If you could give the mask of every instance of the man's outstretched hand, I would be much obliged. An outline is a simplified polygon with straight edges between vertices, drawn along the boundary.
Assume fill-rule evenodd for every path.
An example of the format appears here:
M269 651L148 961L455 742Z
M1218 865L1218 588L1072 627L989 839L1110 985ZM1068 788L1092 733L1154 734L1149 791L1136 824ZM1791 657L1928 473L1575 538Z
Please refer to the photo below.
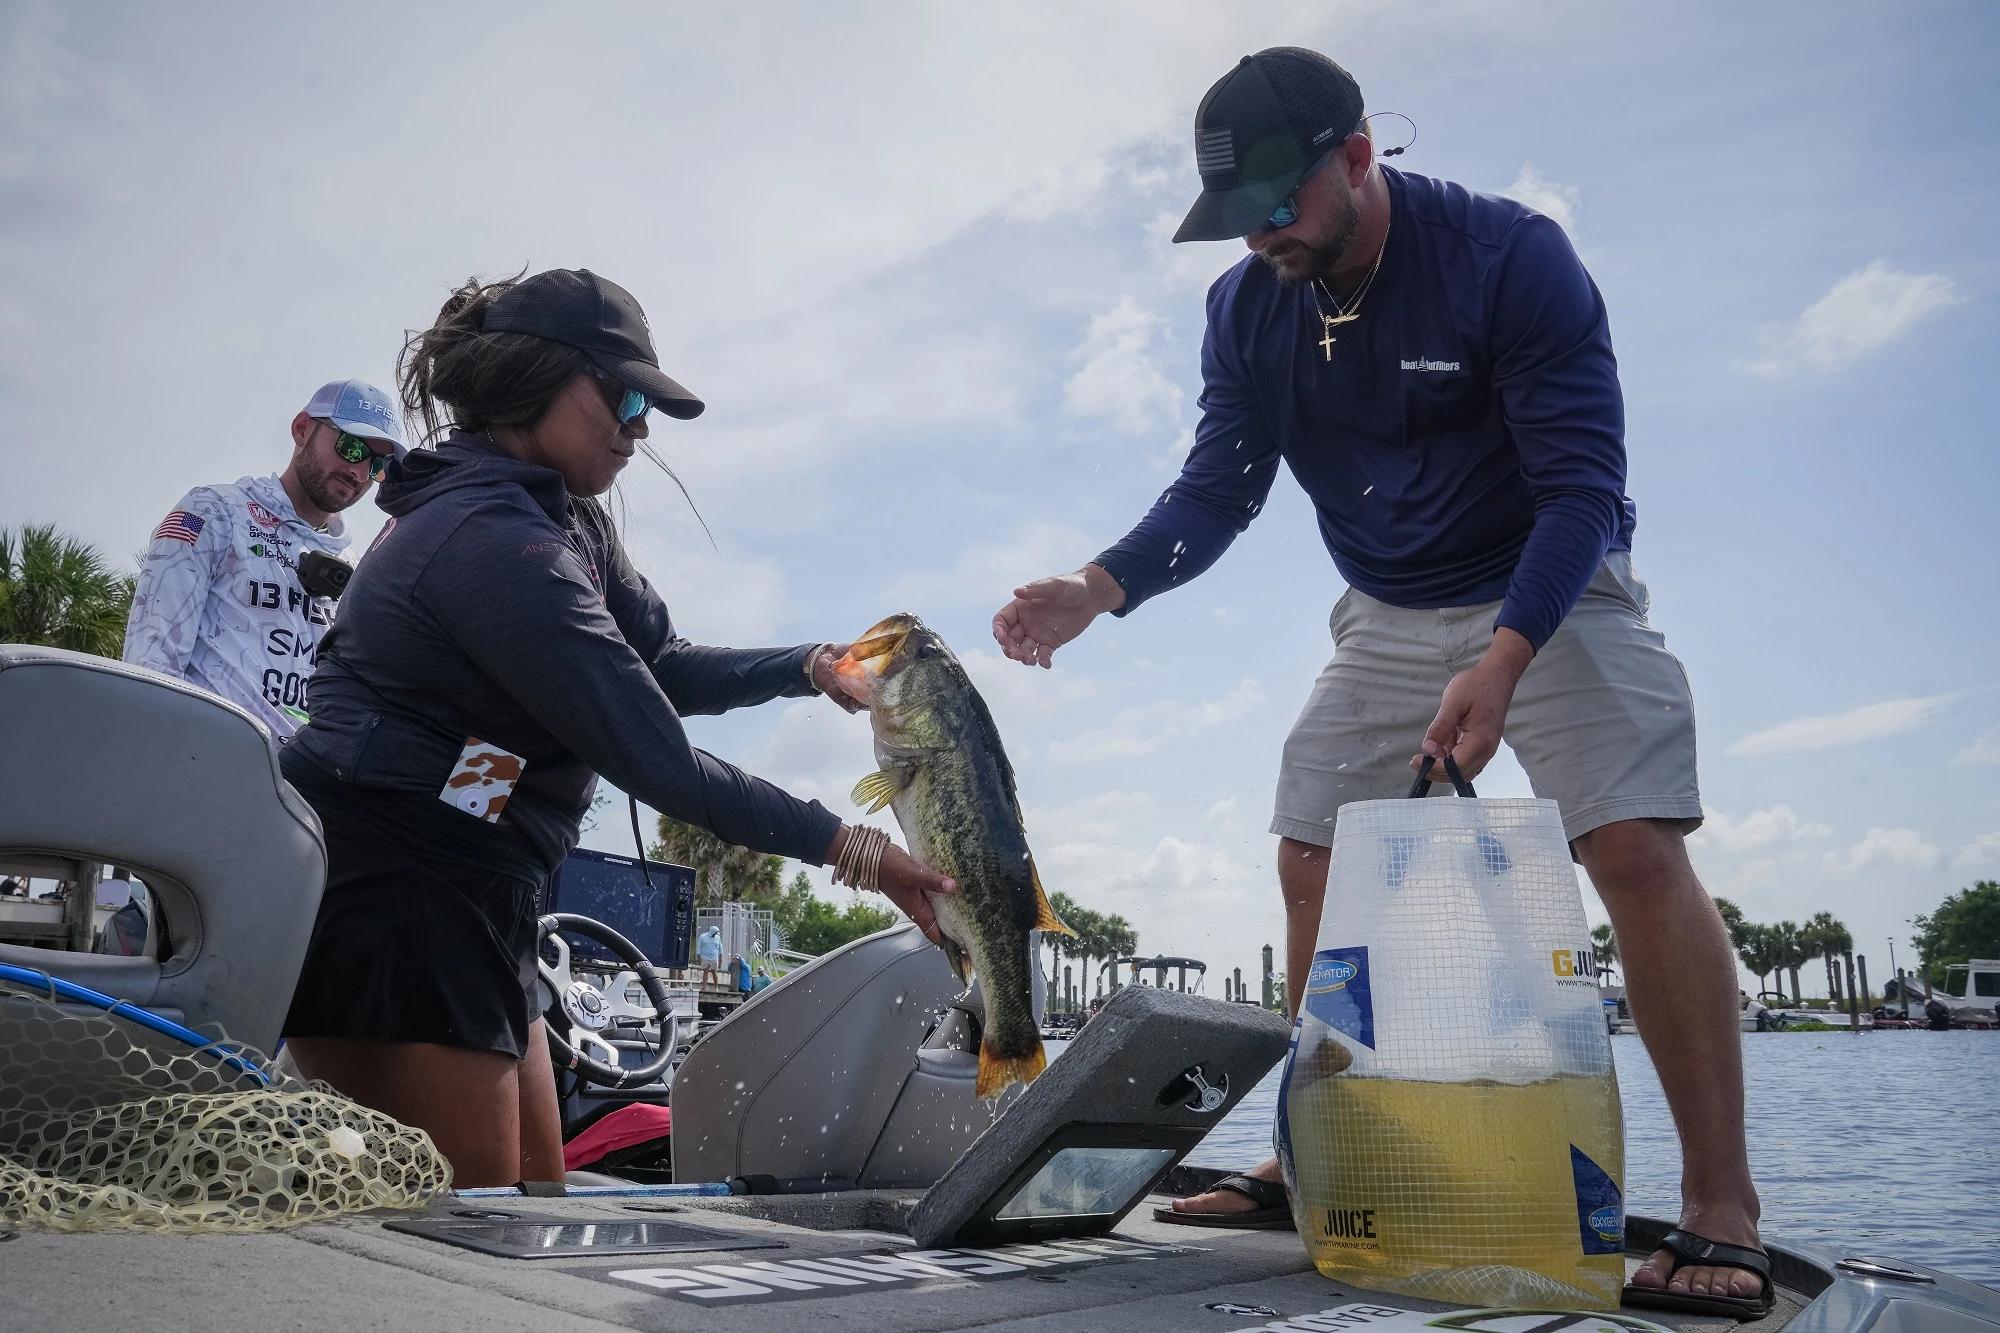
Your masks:
M1014 597L992 618L993 635L1006 656L1021 663L1049 668L1054 651L1078 637L1100 613L1120 609L1125 602L1124 589L1101 567L1092 563L1077 572L1038 579L1014 590Z

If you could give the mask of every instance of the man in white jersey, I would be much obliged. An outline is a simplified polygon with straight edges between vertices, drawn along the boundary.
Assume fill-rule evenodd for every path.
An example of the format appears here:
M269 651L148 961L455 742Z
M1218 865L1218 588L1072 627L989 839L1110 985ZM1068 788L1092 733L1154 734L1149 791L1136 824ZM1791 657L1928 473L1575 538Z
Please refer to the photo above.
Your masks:
M292 449L289 464L278 474L195 488L185 494L154 532L141 567L122 655L125 661L180 678L247 709L284 741L305 721L305 686L333 612L332 599L310 591L299 575L300 557L311 551L339 558L349 544L339 513L361 500L392 459L405 452L393 402L385 392L356 378L323 385L291 423Z

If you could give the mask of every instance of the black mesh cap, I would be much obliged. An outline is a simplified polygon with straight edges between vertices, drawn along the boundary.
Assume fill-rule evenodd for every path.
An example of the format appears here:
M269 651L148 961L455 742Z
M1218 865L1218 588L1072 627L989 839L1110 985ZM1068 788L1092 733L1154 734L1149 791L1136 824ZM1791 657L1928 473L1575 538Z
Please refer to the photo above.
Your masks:
M703 412L703 402L660 369L644 312L628 291L586 269L545 271L528 277L500 295L488 306L482 321L483 331L528 334L581 350L596 367L627 388L642 392L657 410L677 419L691 419Z
M1313 163L1360 126L1364 108L1360 87L1347 71L1323 55L1298 47L1273 47L1243 58L1237 67L1207 90L1195 117L1196 161L1204 189L1173 238L1174 242L1241 238L1260 227Z

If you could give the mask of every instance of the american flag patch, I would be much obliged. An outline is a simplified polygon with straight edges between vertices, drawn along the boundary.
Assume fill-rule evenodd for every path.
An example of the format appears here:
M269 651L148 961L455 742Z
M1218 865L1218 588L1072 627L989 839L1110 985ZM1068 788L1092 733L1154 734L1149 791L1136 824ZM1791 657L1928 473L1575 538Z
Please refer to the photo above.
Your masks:
M195 545L206 522L203 518L187 511L177 510L168 514L151 537L153 541L164 539L180 541Z
M1200 174L1212 174L1233 171L1235 167L1233 151L1233 130L1225 127L1198 132L1196 136L1197 168Z

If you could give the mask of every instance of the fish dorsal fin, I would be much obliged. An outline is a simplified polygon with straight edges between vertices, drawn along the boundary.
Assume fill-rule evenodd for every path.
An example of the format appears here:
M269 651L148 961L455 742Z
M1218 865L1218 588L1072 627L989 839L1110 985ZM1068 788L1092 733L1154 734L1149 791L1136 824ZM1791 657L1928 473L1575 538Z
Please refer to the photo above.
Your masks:
M1038 871L1030 857L1031 880L1034 890L1037 917L1032 928L1038 930L1076 936L1076 931L1067 925L1057 916L1039 879Z

